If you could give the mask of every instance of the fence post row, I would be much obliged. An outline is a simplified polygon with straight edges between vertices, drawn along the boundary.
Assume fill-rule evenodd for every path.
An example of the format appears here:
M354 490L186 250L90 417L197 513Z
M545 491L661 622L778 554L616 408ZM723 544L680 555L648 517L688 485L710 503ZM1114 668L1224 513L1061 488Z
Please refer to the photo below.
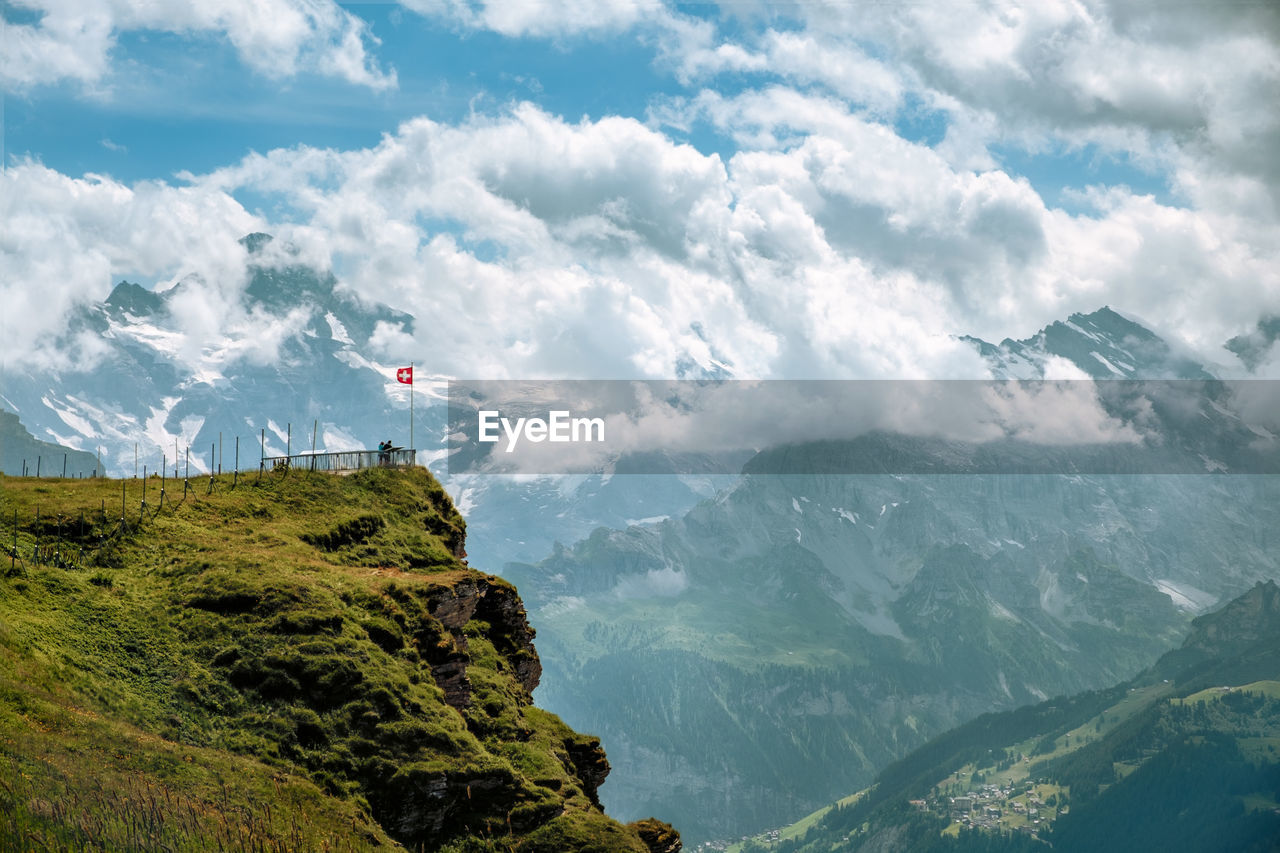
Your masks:
M299 460L306 458L311 471L342 473L377 467L398 468L410 467L416 464L416 449L342 451L319 453L315 450L318 437L318 418L313 423L311 452L277 457L265 457L265 428L260 429L259 482L268 461L288 472ZM59 515L55 542L50 545L41 545L42 521L41 508L37 504L34 519L32 556L36 564L52 564L64 567L77 567L84 563L86 535L85 510L80 510L78 551L64 550L64 533L70 534L70 529ZM148 465L141 465L142 488L137 529L150 517L154 518L163 511L167 492L167 455L162 453L159 472L161 478L159 506L149 511L147 500L147 481L152 474ZM209 495L214 491L216 474L222 471L222 436L220 432L218 443L211 443ZM14 509L10 572L16 571L21 558L19 547L20 511ZM121 478L121 511L115 535L127 535L129 531L127 511L127 479ZM238 434L235 438L235 457L232 489L238 484L240 441ZM189 479L190 445L184 451L188 477L184 479L183 501L191 490ZM100 518L104 531L108 522L104 498L100 502ZM291 451L292 424L288 423L286 437L286 450ZM101 467L101 447L93 477L104 476ZM98 548L102 548L110 537L98 532ZM35 475L42 475L42 456L38 454ZM179 461L175 453L174 478L179 475ZM63 474L65 479L69 454L64 453ZM23 477L29 474L28 462L23 459ZM136 457L134 479L138 475Z

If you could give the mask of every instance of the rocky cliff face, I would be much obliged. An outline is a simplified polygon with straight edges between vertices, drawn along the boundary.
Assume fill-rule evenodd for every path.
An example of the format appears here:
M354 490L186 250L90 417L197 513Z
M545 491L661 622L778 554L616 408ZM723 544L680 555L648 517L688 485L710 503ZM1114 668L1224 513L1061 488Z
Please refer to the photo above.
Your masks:
M1253 588L1218 611L1200 617L1192 622L1192 629L1183 647L1189 649L1201 649L1220 657L1227 657L1257 643L1280 636L1280 589L1274 580L1256 583Z

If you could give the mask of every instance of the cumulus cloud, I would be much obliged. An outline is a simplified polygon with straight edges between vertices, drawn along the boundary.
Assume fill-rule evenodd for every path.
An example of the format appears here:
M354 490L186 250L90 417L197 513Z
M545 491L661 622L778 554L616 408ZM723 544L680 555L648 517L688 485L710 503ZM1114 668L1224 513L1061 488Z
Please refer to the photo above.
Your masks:
M155 31L192 35L212 35L226 39L248 66L271 77L285 78L307 70L378 90L396 86L395 72L381 70L369 51L377 42L362 20L329 0L208 0L196 4L179 0L15 0L13 8L37 15L35 22L5 23L5 39L0 46L0 85L10 91L23 91L39 85L70 81L94 87L109 76L112 51L121 33Z
M865 373L927 375L961 370L969 350L946 337L947 290L904 269L880 269L828 240L814 217L813 198L755 173L756 161L744 154L728 164L628 118L569 123L527 104L505 113L447 126L424 119L409 122L375 148L341 153L298 149L260 154L198 180L199 185L232 192L239 188L279 193L304 219L291 239L307 239L353 261L344 267L350 285L418 314L478 318L446 331L473 370L501 371L500 375L674 375L683 359L710 370L716 360L742 375ZM379 339L390 347L410 345L395 329L384 329ZM453 223L448 229L421 228L422 221Z
M988 150L992 144L1014 145L1030 151L1091 146L1170 176L1177 190L1203 207L1219 200L1239 210L1242 190L1255 198L1245 199L1275 215L1280 172L1270 152L1280 144L1280 113L1267 107L1280 98L1280 7L1268 3L1173 4L1140 0L1051 0L1037 3L855 4L817 1L793 4L781 25L767 17L726 37L706 26L667 41L667 57L675 74L705 80L722 71L756 71L803 85L816 84L859 105L886 108L907 93L946 117L946 137L937 148L961 164L984 169L995 163Z
M11 365L31 364L64 369L91 366L102 349L80 334L65 342L59 338L80 305L105 299L117 279L126 273L171 281L194 273L203 284L186 290L199 304L181 314L190 321L194 351L222 332L210 326L225 319L244 278L246 257L237 239L260 223L227 194L157 182L142 182L129 186L97 174L74 179L32 161L21 161L0 174L0 217L6 224L0 231L0 301L6 306L1 318L5 357Z
M954 335L1023 336L1074 311L1138 305L1148 322L1205 350L1254 322L1259 302L1280 291L1280 261L1274 229L1247 216L1166 205L1122 188L1090 190L1088 215L1049 207L1029 183L998 170L972 172L832 95L777 86L728 97L708 91L668 108L736 137L741 148L726 160L674 140L659 127L616 116L570 122L527 103L449 123L413 118L369 148L338 150L302 146L252 155L207 175L182 175L185 185L150 182L129 187L102 177L69 178L32 162L10 169L5 178L4 287L31 310L37 282L53 291L41 304L59 308L106 294L111 277L131 271L163 279L198 272L213 288L180 316L191 361L222 325L253 321L236 313L245 257L234 239L251 230L270 230L294 249L290 259L337 272L344 288L416 315L415 330L384 322L373 334L374 355L391 359L429 355L437 372L472 378L681 376L728 370L739 377L982 377L986 366ZM245 191L291 213L286 221L262 222L234 201ZM14 348L39 350L39 324L12 331Z
M403 0L403 5L421 14L445 18L468 28L489 30L509 36L530 36L541 37L611 32L627 29L647 19L666 18L666 5L660 0L523 0L517 3L506 0Z

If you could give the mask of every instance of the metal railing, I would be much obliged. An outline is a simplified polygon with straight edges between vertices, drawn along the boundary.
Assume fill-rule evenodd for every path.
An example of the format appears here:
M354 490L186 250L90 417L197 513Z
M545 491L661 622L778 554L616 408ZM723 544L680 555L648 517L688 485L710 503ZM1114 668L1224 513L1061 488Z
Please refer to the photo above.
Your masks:
M300 470L339 473L349 473L371 468L408 468L416 465L416 449L394 449L387 451L370 450L308 453L263 458L262 463L265 470Z

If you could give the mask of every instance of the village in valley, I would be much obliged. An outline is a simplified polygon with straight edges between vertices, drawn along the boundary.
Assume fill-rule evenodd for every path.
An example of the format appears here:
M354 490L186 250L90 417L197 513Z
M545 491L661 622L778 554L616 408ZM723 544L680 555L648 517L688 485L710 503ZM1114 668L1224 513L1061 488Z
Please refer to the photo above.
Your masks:
M1041 827L1049 825L1059 815L1069 813L1068 792L1059 786L1041 781L1023 783L983 784L975 789L951 796L942 796L932 800L919 799L910 801L912 806L921 811L931 811L950 816L952 822L943 833L957 835L961 828L978 828L996 831L1013 831L1035 836Z

